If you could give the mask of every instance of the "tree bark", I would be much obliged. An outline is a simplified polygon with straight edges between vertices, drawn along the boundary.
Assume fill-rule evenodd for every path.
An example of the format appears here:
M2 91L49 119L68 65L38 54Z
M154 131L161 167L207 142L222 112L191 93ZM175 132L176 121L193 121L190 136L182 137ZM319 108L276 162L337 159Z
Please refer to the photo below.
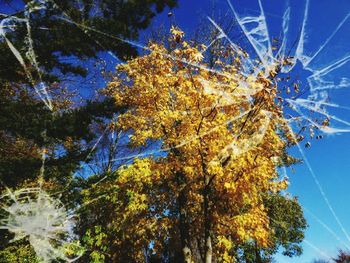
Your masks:
M206 250L205 259L205 263L211 263L212 261L212 245L211 236L209 235L206 240Z
M256 263L262 263L263 261L260 254L260 250L256 242L254 242L255 244L255 257Z
M205 182L205 186L203 195L204 201L204 220L205 248L205 263L211 263L212 261L212 246L211 233L210 235L211 229L211 224L209 214L209 201L210 179L208 175L206 175Z
M192 254L190 248L188 246L184 246L182 252L183 252L184 262L187 263L191 263L192 261Z
M191 263L192 259L192 254L190 246L190 242L189 227L187 220L185 205L186 203L186 195L184 190L182 190L179 195L178 201L179 211L179 222L181 244L183 257L183 262L187 263Z

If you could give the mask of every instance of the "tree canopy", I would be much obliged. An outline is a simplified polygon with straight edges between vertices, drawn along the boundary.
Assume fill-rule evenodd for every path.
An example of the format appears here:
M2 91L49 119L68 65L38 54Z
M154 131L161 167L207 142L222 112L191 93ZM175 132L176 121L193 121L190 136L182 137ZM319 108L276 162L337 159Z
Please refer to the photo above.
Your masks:
M0 19L5 27L5 34L7 41L1 41L0 50L0 81L8 80L18 82L25 77L21 66L13 52L9 52L8 42L9 40L20 53L29 71L37 71L35 63L39 66L45 80L56 80L62 75L57 73L67 74L69 73L87 75L87 69L77 62L77 59L95 58L102 51L111 51L118 57L123 59L137 55L137 48L117 39L137 39L140 31L150 25L152 18L166 7L173 8L177 5L177 0L139 0L135 1L107 0L98 1L88 0L79 1L69 0L57 1L51 0L49 1L21 1L23 8L12 10L6 14L1 14ZM76 59L62 60L62 57L72 57ZM33 78L37 77L38 73L32 72ZM11 30L11 26L15 26L16 30ZM10 0L10 4L18 1ZM20 2L15 5L20 6Z
M107 35L123 39L137 39L139 30L147 28L152 18L166 7L176 7L176 1L74 1L7 1L3 3L7 12L0 15L3 37L0 43L0 83L1 87L0 102L1 107L0 126L1 147L0 145L1 164L0 179L7 185L12 186L21 181L37 176L42 162L41 153L43 147L50 148L51 152L47 167L56 167L56 177L68 176L77 168L80 161L85 160L90 149L89 143L97 137L91 130L91 125L96 121L112 117L118 110L110 100L90 103L81 106L75 94L76 90L64 85L66 77L72 74L86 76L88 68L82 66L79 60L95 59L101 51L115 52L121 59L136 55L136 49L125 42L109 39ZM94 32L102 30L104 35ZM12 4L18 8L11 8ZM67 56L73 59L66 60ZM49 168L46 172L51 173Z
M65 189L66 195L62 198L67 204L67 208L76 206L76 196L67 193L76 189L74 173L81 168L83 163L92 159L96 141L101 134L95 126L106 127L106 121L126 108L118 106L112 98L90 98L82 103L77 90L67 79L72 78L85 78L91 69L83 63L89 60L97 60L102 52L110 52L122 60L137 55L136 48L117 39L138 39L139 31L149 27L152 18L166 8L176 7L176 0L124 1L76 1L72 0L62 1L0 1L0 21L1 25L0 48L0 185L1 196L6 193L5 186L14 189L29 185L41 175L54 186L51 190L56 192ZM27 240L8 244L12 237L7 231L1 230L0 246L3 251L0 257L0 262L12 262L19 257L25 258L34 257ZM16 250L21 250L23 255L15 255ZM89 89L96 89L91 84Z
M76 262L199 262L269 262L280 248L286 256L300 256L306 222L297 200L281 194L288 186L288 180L279 174L279 167L291 165L299 161L288 154L288 148L303 138L295 138L283 116L284 104L275 78L280 68L276 65L263 72L243 74L242 54L219 42L210 47L186 39L180 29L173 26L167 42L151 41L144 54L137 56L137 48L127 41L137 39L139 31L149 26L153 17L165 9L176 7L177 0L106 0L22 1L22 9L6 14L0 14L3 39L0 43L0 104L0 161L1 199L7 194L12 198L17 189L27 189L40 182L40 190L55 194L65 205L68 212L74 211L75 228L68 231L78 242L85 252ZM91 69L83 63L98 58L102 52L109 52L125 63L117 65L116 71L106 87L98 92L98 99L89 99L82 104L71 85L66 86L68 77L85 78ZM9 262L25 258L33 262L47 259L39 258L29 236L10 242L15 235L1 225L0 261ZM75 173L94 158L97 169L78 178ZM9 222L2 218L17 213L5 207L0 222ZM114 156L123 149L130 153L119 159ZM23 213L19 215L31 220L39 214ZM35 198L31 196L19 200L21 206ZM68 246L61 249L68 254L75 250Z
M272 234L271 227L274 223L270 219L278 215L269 214L269 200L281 190L286 188L288 183L284 178L280 178L277 171L279 160L287 158L285 148L292 142L281 116L281 110L275 100L275 89L269 80L262 77L255 81L248 78L249 90L239 85L239 80L243 77L239 73L240 64L234 53L226 53L222 60L232 58L233 64L217 63L217 71L196 66L204 59L201 51L205 46L196 47L185 41L181 30L172 27L169 49L158 43L151 43L149 47L150 53L130 60L126 63L117 67L117 75L109 84L104 93L113 97L118 105L128 105L129 109L118 117L115 125L126 132L130 132L130 147L138 147L160 140L162 147L149 156L142 155L131 164L122 168L102 182L85 191L86 200L96 200L88 212L95 228L88 231L88 243L97 238L91 256L98 254L108 261L118 260L133 262L143 262L147 256L150 260L169 261L179 259L184 262L232 262L235 258L235 246L254 241L260 248L277 247L285 244L288 253L299 253L287 247L294 242L299 243L303 237L300 233L305 226L302 215L300 225L295 226L299 237L285 236L287 231L275 226L276 233ZM107 209L100 202L109 204ZM265 195L272 196L264 200ZM85 219L82 224L89 224ZM272 209L270 213L278 213Z

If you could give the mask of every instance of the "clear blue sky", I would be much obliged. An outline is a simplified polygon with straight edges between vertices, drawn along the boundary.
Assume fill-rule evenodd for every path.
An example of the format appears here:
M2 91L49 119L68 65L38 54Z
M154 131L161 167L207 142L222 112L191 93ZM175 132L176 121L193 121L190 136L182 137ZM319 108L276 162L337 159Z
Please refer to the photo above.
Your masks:
M288 191L299 198L301 205L307 209L305 213L309 226L306 232L306 240L303 244L304 252L301 257L292 259L278 255L276 258L277 262L310 262L317 258L335 257L339 248L346 249L345 245L350 246L350 242L340 228L329 209L306 164L301 164L294 167L295 171L287 170L290 179L291 185ZM339 133L325 136L322 140L313 140L311 148L303 149L315 174L325 194L339 219L347 232L350 232L350 199L349 195L350 175L350 133ZM350 21L346 20L337 32L333 34L337 27L350 12L350 2L345 0L310 0L308 17L305 29L306 37L304 47L304 55L313 56L331 36L326 45L308 66L314 71L323 69L327 66L350 54ZM172 11L178 26L187 33L195 30L200 20L208 16L220 21L219 16L231 12L226 0L195 0L191 1L179 0L179 8ZM270 37L281 37L283 17L284 12L289 5L287 0L262 0L270 33ZM287 37L287 49L292 47L301 31L306 2L302 0L292 1L291 12ZM241 15L257 15L259 6L257 0L232 0L232 4ZM342 78L350 77L350 66L348 62L324 75L324 80L331 81L339 88ZM332 103L350 107L350 96L349 87L345 88L327 91ZM345 121L350 121L350 111L328 108L329 112ZM168 18L166 12L155 19L154 28L163 23L167 29L174 20ZM291 72L302 81L302 85L307 86L306 77L312 73L301 68ZM333 123L335 127L349 128L347 123ZM297 157L302 157L297 148L290 151ZM251 56L256 56L246 40L244 44L251 52ZM329 232L326 227L334 231L334 235ZM141 42L145 43L146 39L142 38Z

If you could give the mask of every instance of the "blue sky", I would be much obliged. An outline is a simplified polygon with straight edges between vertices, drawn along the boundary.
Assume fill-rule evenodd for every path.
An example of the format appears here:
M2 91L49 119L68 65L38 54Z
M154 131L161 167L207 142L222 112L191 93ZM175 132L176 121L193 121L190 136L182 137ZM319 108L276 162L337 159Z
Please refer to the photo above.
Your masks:
M277 262L310 262L314 259L335 257L338 249L346 249L345 245L350 246L350 240L348 240L333 216L310 172L309 168L305 163L294 166L294 172L287 170L291 184L288 192L298 197L301 204L305 209L305 213L309 226L306 232L306 239L303 243L304 252L301 257L292 259L278 255L276 257ZM336 215L346 231L350 232L349 194L350 176L350 133L336 133L329 135L325 134L323 139L311 141L311 148L302 148L317 179ZM313 56L319 49L320 51L309 65L313 72L324 69L329 65L349 55L350 47L348 40L350 36L350 22L345 19L350 11L350 1L340 0L335 1L327 0L310 0L308 16L306 23L306 37L304 47L304 55ZM166 29L174 21L186 33L191 34L206 16L219 20L219 16L231 13L226 0L201 0L191 1L179 0L179 8L172 11L175 16L171 19L167 17L166 12L155 19L153 26L164 25ZM270 37L281 37L282 27L282 17L286 9L290 5L291 13L289 23L290 27L287 37L287 47L292 47L301 31L306 2L301 0L294 1L289 5L287 0L282 1L272 0L262 0L268 26ZM258 15L258 2L254 0L232 0L232 4L241 15L249 14ZM332 102L344 107L349 106L350 93L349 88L326 90ZM337 85L341 79L350 75L348 62L332 71L325 76L325 80L332 81ZM304 86L308 85L306 79L312 72L299 68L291 72L299 78ZM349 110L326 109L331 113L342 120L349 121ZM253 57L256 56L246 40L242 41ZM301 159L299 149L293 148L290 152ZM341 128L346 128L348 124L340 124ZM237 27L235 33L242 31ZM345 22L339 29L340 22ZM145 36L140 41L146 42ZM339 123L334 122L335 126L339 127ZM326 42L325 48L321 47ZM338 28L338 32L334 32Z

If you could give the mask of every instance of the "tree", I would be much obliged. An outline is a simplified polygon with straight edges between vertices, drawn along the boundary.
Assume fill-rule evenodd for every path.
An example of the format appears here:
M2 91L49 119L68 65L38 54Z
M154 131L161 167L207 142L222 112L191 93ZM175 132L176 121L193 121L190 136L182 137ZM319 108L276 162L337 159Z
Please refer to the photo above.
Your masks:
M38 263L40 262L37 258L33 249L30 245L26 239L23 239L7 245L6 248L1 250L0 253L0 262L8 263L9 262L23 262Z
M281 246L283 249L282 254L289 257L298 256L302 254L302 248L300 244L304 237L304 231L307 225L301 207L295 198L285 197L278 194L268 194L264 199L264 204L268 212L270 220L270 243L267 249L257 246L255 242L250 242L238 247L237 250L241 253L236 253L239 257L237 258L238 262L257 262L255 263L271 262L273 256Z
M335 263L349 263L350 261L350 253L346 251L340 250L339 250L337 258L333 259Z
M138 31L147 27L154 16L166 7L175 7L176 0L154 1L78 1L25 1L19 2L10 0L5 3L11 7L12 2L16 2L16 6L22 6L21 10L13 9L14 13L0 15L3 36L0 42L0 81L1 88L0 101L1 108L0 125L0 159L1 164L0 178L7 186L15 186L19 179L23 180L36 177L41 166L42 147L50 148L52 152L51 160L47 160L47 166L56 166L55 170L68 176L78 167L79 162L85 160L89 151L89 143L97 136L88 129L99 118L109 119L112 115L103 108L112 106L110 100L91 103L79 109L74 89L64 87L66 77L71 75L86 76L87 70L79 61L91 58L96 59L100 51L114 51L121 58L136 55L136 49L121 41L110 42L106 36L111 35L118 38L134 39L138 37ZM91 37L91 33L99 30L104 32ZM63 59L69 56L69 60Z
M77 188L82 186L75 184L74 172L81 167L81 161L89 162L93 146L91 142L95 142L96 135L90 129L90 124L101 122L108 117L112 117L115 112L121 110L115 107L114 101L106 100L102 103L89 102L84 106L76 109L66 110L56 114L52 114L43 103L20 96L14 100L8 100L8 94L1 99L3 110L0 117L1 129L0 164L1 196L5 185L14 189L21 187L29 187L25 182L29 181L36 182L33 186L38 187L36 179L41 175L47 181L53 183L54 187L49 192L65 192L61 198L71 210L77 205L79 195ZM26 239L13 243L9 243L13 236L5 230L1 230L0 247L3 253L0 253L0 262L20 262L24 259L35 258L35 254ZM43 162L41 154L44 149L46 158L43 174L41 174Z
M96 1L90 0L76 1L72 0L54 1L20 1L9 0L9 4L16 2L16 6L24 6L19 10L15 9L12 13L0 15L0 20L6 25L5 30L7 39L20 51L29 51L21 54L28 69L32 74L34 78L38 77L35 64L37 63L43 71L43 78L47 80L56 80L62 78L53 71L65 74L69 73L86 75L87 69L81 64L77 63L77 59L95 58L100 51L114 51L117 57L126 58L137 54L136 49L119 39L137 39L140 30L147 28L154 16L166 7L172 8L176 6L177 0L151 0L145 1L141 0L133 1L108 0ZM0 64L2 69L0 73L0 80L8 79L14 83L27 77L23 73L22 66L10 51L6 41L1 41L0 46ZM62 57L72 57L76 59L62 60ZM11 26L15 25L16 30L10 30ZM23 19L29 20L28 25ZM17 63L8 63L15 60Z
M349 263L350 261L350 253L348 251L342 250L340 249L336 258L332 258L332 260L331 261L327 260L320 259L318 260L314 260L313 263L327 263L331 262L340 263Z
M64 184L71 179L74 171L80 166L80 162L87 159L92 147L88 144L93 141L96 135L90 130L90 125L95 122L101 121L101 118L105 118L112 117L115 112L122 109L118 109L114 106L114 102L108 99L104 102L88 103L82 107L70 110L62 108L60 113L53 114L42 102L34 100L22 91L15 91L11 97L7 89L0 92L0 102L2 106L2 112L0 118L1 133L0 160L1 165L0 174L0 179L6 186L13 187L27 179L32 179L37 177L42 163L42 151L45 147L46 153L45 174L46 178L55 178Z
M91 126L104 122L121 109L110 99L91 102L82 105L74 95L75 91L67 77L86 77L88 69L80 62L97 58L100 52L112 51L121 59L137 55L137 50L119 39L137 39L138 31L147 27L154 16L166 7L173 8L176 4L176 0L134 1L84 1L16 1L0 1L0 3L10 7L13 3L21 9L8 10L8 14L0 14L1 29L0 52L0 105L1 109L0 124L0 192L6 186L16 188L28 179L35 181L41 171L43 164L43 152L45 156L45 180L55 181L56 191L64 189L66 194L62 198L71 206L76 203L74 176L74 172L81 167L81 163L90 160L98 134L91 130ZM0 248L4 250L1 260L13 261L11 255L19 246L24 251L28 251L28 244L17 243L8 245L11 235L1 229ZM115 39L112 43L110 36Z
M160 151L167 154L155 154L151 157L136 160L133 164L122 169L109 178L112 182L97 184L93 191L87 191L88 200L94 200L90 193L107 193L102 199L109 200L110 210L117 220L108 220L102 232L106 234L104 246L109 246L110 260L128 258L129 262L141 262L147 257L170 260L174 255L180 255L183 262L233 262L235 244L244 244L249 240L254 240L259 247L268 247L270 235L268 210L264 204L263 196L269 193L275 193L287 186L287 182L278 178L276 159L284 158L286 147L292 140L281 114L281 109L275 101L276 88L269 79L261 75L257 80L240 75L240 60L235 53L224 53L222 59L232 58L235 63L227 65L218 59L215 70L207 70L204 65L198 66L203 57L204 46L196 47L183 40L183 32L173 27L169 51L157 43L149 44L150 54L130 60L125 64L118 67L118 74L105 91L120 105L130 105L129 110L119 116L116 125L125 131L131 131L130 142L131 147L143 146L152 141L160 141L162 145ZM104 209L97 199L93 207ZM243 80L249 90L238 84Z

